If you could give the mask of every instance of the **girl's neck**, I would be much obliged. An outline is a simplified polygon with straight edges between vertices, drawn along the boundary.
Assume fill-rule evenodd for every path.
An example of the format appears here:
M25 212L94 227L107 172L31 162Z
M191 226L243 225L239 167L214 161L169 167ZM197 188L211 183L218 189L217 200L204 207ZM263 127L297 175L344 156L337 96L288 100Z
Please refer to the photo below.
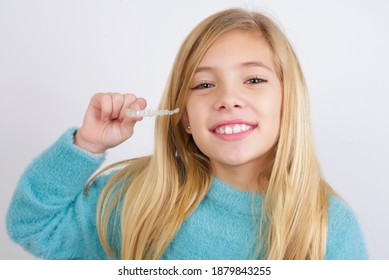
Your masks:
M258 176L258 168L252 167L254 168L247 168L247 166L227 166L218 164L218 165L213 164L213 169L214 175L220 179L221 181L230 186L243 191L248 192L264 193L264 189L259 185Z

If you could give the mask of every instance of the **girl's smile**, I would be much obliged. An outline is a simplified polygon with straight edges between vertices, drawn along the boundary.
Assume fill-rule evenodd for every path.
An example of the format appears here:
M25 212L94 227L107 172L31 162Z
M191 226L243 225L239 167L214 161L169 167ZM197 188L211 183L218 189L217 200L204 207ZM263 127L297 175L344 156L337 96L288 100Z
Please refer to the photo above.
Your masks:
M253 132L253 130L257 128L257 124L242 120L236 119L234 120L224 121L220 121L213 125L210 130L215 136L223 140L228 141L237 141L242 140Z

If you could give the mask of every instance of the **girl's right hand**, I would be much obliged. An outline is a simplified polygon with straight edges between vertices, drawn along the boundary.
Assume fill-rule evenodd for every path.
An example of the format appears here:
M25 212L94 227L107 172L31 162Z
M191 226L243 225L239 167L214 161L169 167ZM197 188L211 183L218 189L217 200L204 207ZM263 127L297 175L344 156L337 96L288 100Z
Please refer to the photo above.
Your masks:
M136 110L141 110L145 108L148 103L142 98L138 98L132 94L106 93L98 93L93 96L88 107L81 127L75 135L74 144L87 151L97 154L105 152L108 149L119 145L132 136L134 128L135 122L142 120L142 117L130 117L126 116L125 111L128 108Z

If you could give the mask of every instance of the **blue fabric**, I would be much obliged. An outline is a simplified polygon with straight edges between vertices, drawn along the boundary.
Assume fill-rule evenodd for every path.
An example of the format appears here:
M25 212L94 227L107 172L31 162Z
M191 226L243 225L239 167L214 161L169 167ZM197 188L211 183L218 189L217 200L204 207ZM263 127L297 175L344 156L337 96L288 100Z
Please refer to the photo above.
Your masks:
M100 176L90 188L87 197L83 193L83 189L91 175L97 170L105 157L93 157L73 145L73 136L76 129L70 129L59 140L34 160L21 177L7 214L7 229L11 238L37 257L45 259L109 259L99 241L96 226L96 210L99 194L113 174ZM162 259L249 259L253 257L257 243L258 227L263 199L262 195L254 195L233 188L214 178L209 193L194 212L183 224L164 254ZM335 197L331 197L329 211L329 226L327 240L326 259L367 259L368 255L361 230L355 215L345 202Z

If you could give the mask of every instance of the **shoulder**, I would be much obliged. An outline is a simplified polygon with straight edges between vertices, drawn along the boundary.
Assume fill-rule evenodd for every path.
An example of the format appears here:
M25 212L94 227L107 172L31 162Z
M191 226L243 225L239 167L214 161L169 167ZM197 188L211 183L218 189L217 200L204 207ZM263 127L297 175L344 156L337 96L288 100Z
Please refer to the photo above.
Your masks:
M327 246L325 259L367 259L368 257L365 243L362 231L358 221L357 217L349 205L345 201L338 197L334 196L330 196L329 201L328 223Z
M334 226L338 228L339 226L347 224L347 225L352 224L356 222L356 216L349 204L345 201L338 197L332 195L332 196L329 197L329 221L330 226Z

